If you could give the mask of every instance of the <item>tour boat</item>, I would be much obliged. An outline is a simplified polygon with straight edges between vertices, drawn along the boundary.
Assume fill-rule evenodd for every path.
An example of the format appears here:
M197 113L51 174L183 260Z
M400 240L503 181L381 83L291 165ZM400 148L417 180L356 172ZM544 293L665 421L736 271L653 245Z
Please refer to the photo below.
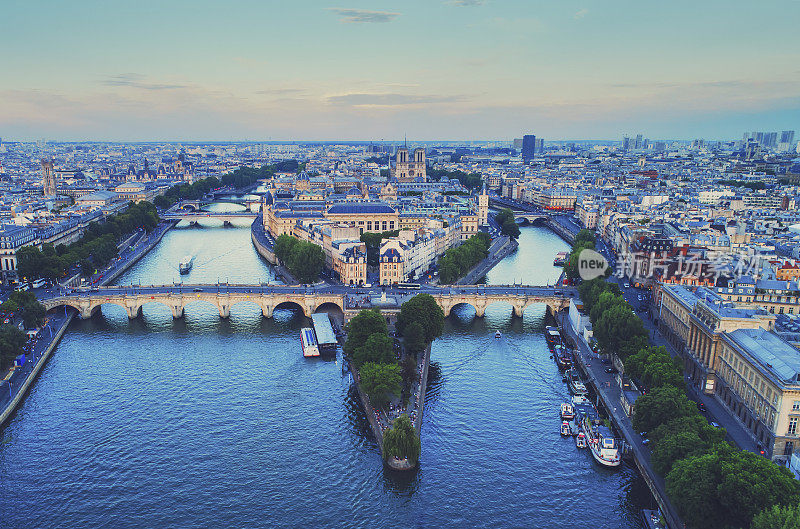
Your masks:
M498 329L495 334L495 338L497 338L498 339L502 337L502 335L500 331Z
M576 435L575 439L576 447L580 449L586 448L587 447L586 438L585 434L582 432L580 432Z
M563 420L561 426L560 431L562 436L571 436L572 434L572 429L569 422L565 420L564 422Z
M319 356L320 354L316 338L314 332L311 328L301 328L301 342L303 354L306 357L312 357Z
M188 274L191 269L192 269L194 257L189 255L187 255L180 261L179 266L179 270L180 274Z
M564 420L572 420L575 416L574 409L571 403L561 403L561 418Z
M545 330L545 334L546 340L551 350L555 344L561 344L561 335L557 327L548 326Z

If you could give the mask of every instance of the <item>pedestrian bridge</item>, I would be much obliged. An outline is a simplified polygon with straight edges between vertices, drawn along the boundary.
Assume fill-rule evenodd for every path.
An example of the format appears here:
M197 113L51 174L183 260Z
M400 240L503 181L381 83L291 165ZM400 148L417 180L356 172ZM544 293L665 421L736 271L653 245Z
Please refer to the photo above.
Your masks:
M138 317L146 303L159 303L170 309L174 318L181 318L187 305L203 301L217 307L220 317L227 319L233 306L240 303L251 303L260 307L264 317L270 318L276 308L294 306L309 317L325 305L338 307L348 318L360 310L373 307L365 298L379 299L383 291L377 290L368 293L362 289L340 286L323 285L318 286L231 285L219 284L215 285L189 285L116 286L82 289L54 294L40 300L48 311L62 307L73 307L84 319L92 317L105 303L121 306L131 319ZM419 293L431 294L447 316L459 305L473 306L478 317L483 317L487 306L500 302L511 305L513 315L521 317L525 309L532 304L545 304L554 312L567 308L572 297L578 297L574 289L560 289L556 287L516 286L427 286L417 291L389 289L387 295L401 302Z

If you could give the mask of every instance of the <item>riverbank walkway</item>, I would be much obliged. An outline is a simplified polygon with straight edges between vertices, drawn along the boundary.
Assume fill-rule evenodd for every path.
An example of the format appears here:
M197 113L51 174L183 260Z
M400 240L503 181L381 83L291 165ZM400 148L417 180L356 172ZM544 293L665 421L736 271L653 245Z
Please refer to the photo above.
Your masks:
M593 386L617 429L624 437L627 445L633 453L638 468L649 487L667 520L669 527L675 529L685 527L676 509L666 494L664 478L653 470L650 459L650 450L643 442L643 438L634 430L631 420L622 408L622 391L616 380L616 376L605 372L605 366L597 354L593 352L584 338L576 333L565 311L560 311L558 319L559 325L576 345L576 359L587 377L589 383Z

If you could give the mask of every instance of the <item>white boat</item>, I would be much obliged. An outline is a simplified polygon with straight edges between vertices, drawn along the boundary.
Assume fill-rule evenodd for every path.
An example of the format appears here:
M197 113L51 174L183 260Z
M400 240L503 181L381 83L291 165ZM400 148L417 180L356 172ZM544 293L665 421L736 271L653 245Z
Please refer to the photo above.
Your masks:
M502 335L500 331L498 329L495 334L495 338L497 338L498 339L502 337Z
M193 264L194 256L187 255L180 261L179 266L179 274L187 274L192 268Z
M566 421L562 421L560 432L562 436L572 436L572 430L571 426L569 422L565 420Z
M574 408L571 403L561 403L561 416L562 420L571 420L575 417Z
M586 448L587 447L586 438L585 434L582 432L580 432L576 435L575 439L576 447L580 449Z
M567 377L568 386L571 392L575 395L584 395L588 394L585 384L581 381L580 377L576 370L573 369L565 373Z
M306 357L311 357L320 356L319 350L314 332L311 328L301 328L301 342L303 354Z
M603 425L596 425L587 432L588 441L588 445L595 460L603 466L612 467L618 467L621 463L621 458L618 444L609 428Z
M575 395L572 397L572 401L573 405L587 404L591 404L591 400L585 395Z

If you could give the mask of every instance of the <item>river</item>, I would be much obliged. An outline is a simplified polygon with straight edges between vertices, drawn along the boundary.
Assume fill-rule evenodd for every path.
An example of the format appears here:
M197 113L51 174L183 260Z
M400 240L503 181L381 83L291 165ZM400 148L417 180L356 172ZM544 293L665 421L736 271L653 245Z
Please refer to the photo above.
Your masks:
M293 310L276 310L274 319L263 319L256 305L234 305L229 321L219 319L216 307L198 302L187 307L184 319L173 321L169 310L156 304L145 305L142 318L130 322L122 309L108 304L96 318L73 323L15 417L4 430L0 450L0 527L453 527L549 527L638 528L638 509L653 504L640 477L629 465L613 472L596 466L590 455L559 435L558 405L568 395L542 337L544 306L530 306L522 319L511 319L511 305L492 304L483 319L475 319L471 307L456 307L442 337L433 344L431 376L422 431L421 470L409 476L385 471L359 405L339 363L302 358L297 331L308 321ZM166 235L158 247L118 280L123 284L166 283L180 279L175 267L184 255L195 254L195 265L184 283L271 281L275 275L251 246L247 221L233 228L207 221L203 227L180 226ZM486 282L554 282L560 270L552 267L552 256L567 245L543 228L523 228L518 251L489 273Z

